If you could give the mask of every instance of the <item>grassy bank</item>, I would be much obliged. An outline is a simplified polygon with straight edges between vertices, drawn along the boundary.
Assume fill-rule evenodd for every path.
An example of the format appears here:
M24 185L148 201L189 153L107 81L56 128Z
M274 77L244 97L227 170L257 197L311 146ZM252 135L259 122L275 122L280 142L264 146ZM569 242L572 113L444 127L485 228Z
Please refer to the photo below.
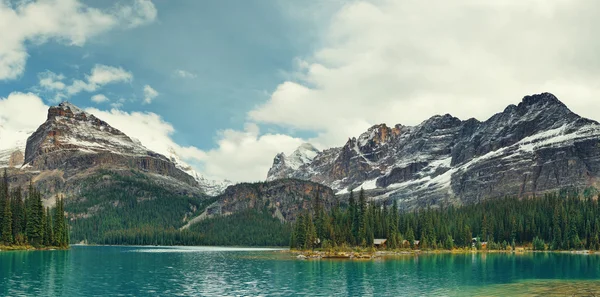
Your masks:
M11 245L7 246L3 245L0 245L0 252L3 251L28 251L49 250L67 250L71 247L58 247L52 246L36 247L29 245Z

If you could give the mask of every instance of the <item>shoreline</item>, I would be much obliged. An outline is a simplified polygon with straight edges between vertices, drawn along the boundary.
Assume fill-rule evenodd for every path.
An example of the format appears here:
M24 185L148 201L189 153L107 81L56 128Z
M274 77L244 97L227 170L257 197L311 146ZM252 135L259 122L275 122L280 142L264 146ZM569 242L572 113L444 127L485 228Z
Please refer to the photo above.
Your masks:
M502 253L507 254L545 253L577 254L584 255L589 255L600 254L600 251L584 250L559 250L555 251L551 250L538 251L530 249L518 248L515 250L474 250L464 249L442 250L380 250L370 251L359 249L354 250L338 251L310 250L288 250L287 252L291 254L296 255L295 258L303 260L312 259L343 259L356 260L373 259L398 256L402 256L426 254L498 254Z
M40 247L36 247L29 245L12 245L10 246L0 245L0 252L15 251L42 251L63 250L69 250L71 246L65 247L48 246Z

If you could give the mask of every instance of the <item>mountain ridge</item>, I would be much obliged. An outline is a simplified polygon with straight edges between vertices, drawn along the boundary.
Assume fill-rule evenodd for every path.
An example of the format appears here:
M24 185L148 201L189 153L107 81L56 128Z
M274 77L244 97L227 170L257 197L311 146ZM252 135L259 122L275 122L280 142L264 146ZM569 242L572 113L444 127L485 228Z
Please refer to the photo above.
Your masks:
M597 177L600 172L600 125L595 121L583 118L570 111L566 105L549 92L524 97L518 105L510 105L483 122L473 118L463 121L449 114L434 116L415 126L396 125L390 128L385 124L374 125L359 136L350 138L342 147L334 148L321 152L310 162L294 170L282 166L276 167L277 157L267 177L267 181L282 177L306 179L330 186L340 194L346 193L349 188L363 188L373 191L374 199L395 200L412 207L434 204L471 202L503 195L525 196L556 189L562 186L589 186L598 184ZM563 180L551 181L549 171L555 171L566 176Z

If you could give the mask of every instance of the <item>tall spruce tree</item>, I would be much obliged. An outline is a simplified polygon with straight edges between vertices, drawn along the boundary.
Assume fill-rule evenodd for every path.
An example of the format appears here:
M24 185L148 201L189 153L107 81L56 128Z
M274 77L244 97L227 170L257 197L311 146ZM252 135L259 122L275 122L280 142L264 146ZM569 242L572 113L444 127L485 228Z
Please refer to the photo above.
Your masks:
M8 198L8 194L6 198L6 199L2 198L5 200L3 214L2 231L2 242L6 245L12 245L13 243L12 224L12 219L11 204L9 199Z
M9 194L9 190L8 177L6 168L5 168L2 180L0 199L2 202L2 210L1 208L2 215L2 219L0 225L1 239L4 244L9 245L13 244L12 227L12 216L10 198Z
M26 225L27 236L29 243L35 246L39 246L43 244L43 240L44 230L43 228L44 222L43 218L44 210L41 200L41 194L30 184L28 193L27 226Z
M25 213L24 204L22 198L21 189L17 188L12 191L11 197L12 223L13 235L13 239L16 244L23 244L25 240L24 234L25 222Z
M65 239L68 232L65 221L64 212L64 198L57 196L56 199L56 205L54 221L54 245L63 247L69 244Z
M7 169L5 168L3 172L3 175L1 180L0 181L0 241L3 237L4 233L3 231L5 222L5 212L6 204L7 204L9 200L8 195L8 180Z
M44 245L49 246L53 245L53 242L55 238L53 234L52 217L51 212L49 207L47 207L45 213L44 236Z

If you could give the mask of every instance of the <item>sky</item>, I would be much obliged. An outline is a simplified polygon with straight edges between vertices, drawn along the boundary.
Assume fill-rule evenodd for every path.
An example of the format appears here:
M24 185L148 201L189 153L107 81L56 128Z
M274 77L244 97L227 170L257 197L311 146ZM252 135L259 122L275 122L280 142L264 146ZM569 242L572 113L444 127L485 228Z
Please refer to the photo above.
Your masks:
M309 142L321 149L343 145L349 137L356 137L373 125L381 123L415 125L434 115L449 113L464 120L474 117L483 121L511 104L518 104L523 96L543 92L552 92L576 113L600 121L600 39L596 37L600 22L600 2L593 0L476 1L472 0L442 1L384 0L366 1L318 0L298 1L271 0L267 1L125 0L114 1L72 0L0 0L0 132L0 149L13 143L25 133L33 132L45 119L47 107L65 101L72 102L140 141L149 148L164 154L174 153L208 178L241 181L263 181L275 155L280 152L290 153L302 143Z

